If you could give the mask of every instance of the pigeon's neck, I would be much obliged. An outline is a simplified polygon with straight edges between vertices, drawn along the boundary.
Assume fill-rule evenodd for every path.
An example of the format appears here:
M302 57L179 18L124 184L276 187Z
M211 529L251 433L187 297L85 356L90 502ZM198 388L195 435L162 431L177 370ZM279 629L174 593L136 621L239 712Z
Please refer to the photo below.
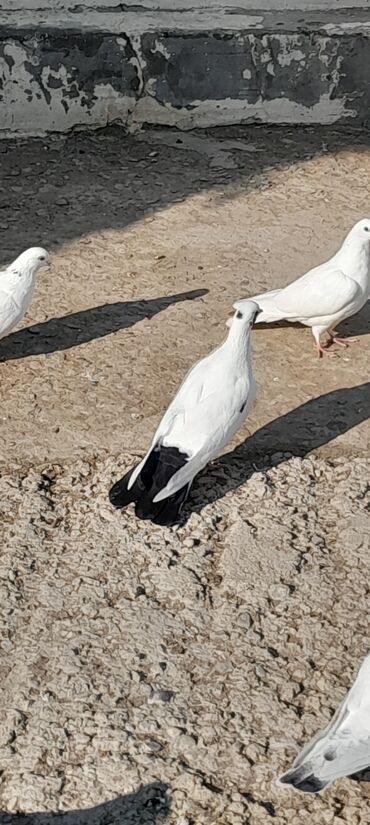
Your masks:
M18 284L22 284L22 287L31 286L35 279L36 269L34 265L30 264L24 264L18 267L16 262L7 269L7 273L15 287Z
M234 323L230 330L226 343L230 357L235 365L239 365L243 368L246 363L250 363L251 359L251 351L250 328L244 328L240 330Z
M368 280L370 267L370 245L367 241L363 243L354 243L353 239L348 238L344 242L338 254L338 263L345 273L362 285L363 281Z

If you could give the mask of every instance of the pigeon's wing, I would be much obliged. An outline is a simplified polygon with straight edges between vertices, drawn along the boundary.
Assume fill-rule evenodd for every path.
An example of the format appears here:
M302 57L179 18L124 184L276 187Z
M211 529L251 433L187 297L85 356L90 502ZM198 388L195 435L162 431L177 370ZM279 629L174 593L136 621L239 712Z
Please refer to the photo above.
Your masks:
M168 434L176 418L183 416L184 411L194 408L197 404L213 395L217 395L220 390L220 377L223 373L224 345L221 345L196 363L185 376L175 396L161 419L153 439L152 446Z
M194 408L202 398L206 398L216 391L216 386L213 378L215 370L209 369L215 362L221 347L198 362L190 369L179 388L177 393L162 418L153 437L152 442L147 453L132 473L128 485L128 490L132 487L143 468L152 450L159 444L163 443L176 426L176 430L181 432L187 411L190 407ZM182 445L175 444L181 451L185 451ZM190 443L189 449L194 452L195 446Z
M358 284L339 269L326 269L322 266L312 270L280 291L273 300L277 310L285 318L311 318L335 315L353 302L360 291Z
M260 302L262 302L266 300L271 301L269 300L275 299L282 290L282 288L276 288L278 289L271 290L267 292L265 292L255 296L254 295L252 299L244 299L247 300L252 300L257 303L260 308L261 308ZM240 303L239 301L238 304Z
M175 446L183 453L189 456L188 461L178 472L173 475L164 489L156 496L155 501L159 501L174 493L186 484L190 483L205 465L216 456L236 431L246 416L250 407L245 377L237 379L232 389L220 385L212 391L207 393L194 404L190 394L184 407L174 418L167 434L162 440L164 446Z
M131 475L128 489L132 486L142 469L150 452L158 446L177 448L181 454L187 456L186 463L171 478L167 484L154 499L155 503L177 492L183 486L191 482L195 476L219 451L238 428L238 424L248 412L248 384L249 380L247 364L242 376L238 377L230 367L226 348L222 345L196 364L187 375L159 424L148 453Z
M0 289L0 338L13 328L21 313L19 307L10 294L9 293Z

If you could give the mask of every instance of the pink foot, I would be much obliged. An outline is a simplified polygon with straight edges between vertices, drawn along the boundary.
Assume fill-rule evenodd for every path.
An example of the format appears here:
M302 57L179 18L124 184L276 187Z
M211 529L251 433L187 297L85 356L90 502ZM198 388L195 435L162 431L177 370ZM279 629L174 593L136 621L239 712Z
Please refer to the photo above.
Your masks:
M343 338L337 335L335 331L329 331L330 337L331 337L331 341L337 344L342 346L347 347L350 342L358 342L358 338L354 337L351 337Z
M322 359L323 355L330 355L330 353L326 349L321 346L320 342L319 342L314 345L318 354L318 357Z

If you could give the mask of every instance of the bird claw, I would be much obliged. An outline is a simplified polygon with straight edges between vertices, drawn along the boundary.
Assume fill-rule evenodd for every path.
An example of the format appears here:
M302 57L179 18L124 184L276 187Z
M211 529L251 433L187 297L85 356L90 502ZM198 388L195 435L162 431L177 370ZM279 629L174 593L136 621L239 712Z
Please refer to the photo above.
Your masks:
M351 337L343 338L336 335L330 337L332 342L337 344L346 348L349 346L349 343L354 342L352 343L358 342L359 338Z
M314 344L316 350L318 354L319 359L320 359L325 355L330 357L334 357L332 353L328 352L327 348L321 347L323 346L319 343L315 343L317 344Z
M329 339L323 347L320 342L315 343L315 347L318 353L318 357L322 358L324 354L333 357L334 352L333 354L328 351L334 343L347 348L350 342L358 342L359 338L351 337L343 338L337 335L334 330L328 330Z

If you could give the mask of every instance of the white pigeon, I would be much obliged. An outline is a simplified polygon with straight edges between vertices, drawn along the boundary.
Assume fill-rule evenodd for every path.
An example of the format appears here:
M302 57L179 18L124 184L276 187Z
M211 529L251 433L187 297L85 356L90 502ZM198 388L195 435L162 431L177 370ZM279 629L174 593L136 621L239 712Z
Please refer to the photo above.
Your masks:
M244 300L242 309L236 308L227 339L222 345L196 364L188 374L159 424L148 452L140 463L112 487L109 494L111 503L120 509L132 502L136 503L135 512L139 518L152 520L158 524L166 525L176 523L195 476L220 453L222 449L236 433L248 415L255 398L255 384L252 371L250 336L250 331L259 309L255 302Z
M320 336L327 332L332 341L345 346L349 340L340 338L335 330L336 325L359 311L370 296L370 219L363 219L356 223L346 237L338 252L328 261L310 270L304 275L283 288L274 290L250 298L258 303L261 310L257 323L270 323L282 320L301 323L311 328L317 350L320 358L325 351L320 342Z
M352 687L325 730L316 735L301 752L293 763L293 767L279 778L278 783L291 785L298 790L309 793L318 793L339 778L352 775L370 766L370 653L364 660Z
M28 310L33 296L35 285L35 276L39 269L50 264L50 258L48 252L40 247L33 247L24 252L6 269L0 272L0 339L9 333L22 319Z

